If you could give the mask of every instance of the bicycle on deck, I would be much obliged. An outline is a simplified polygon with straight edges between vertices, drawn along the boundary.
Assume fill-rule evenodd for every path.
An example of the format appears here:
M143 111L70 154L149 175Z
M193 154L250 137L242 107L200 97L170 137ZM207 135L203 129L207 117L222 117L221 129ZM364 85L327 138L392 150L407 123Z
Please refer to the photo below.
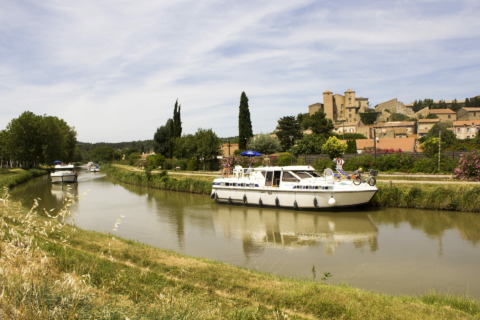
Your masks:
M354 173L355 178L354 176L353 182L355 185L359 185L362 183L366 183L371 186L373 186L376 184L376 180L375 176L377 176L378 172L377 170L372 170L369 172L369 176L365 177L362 175L363 171L359 170L356 171Z

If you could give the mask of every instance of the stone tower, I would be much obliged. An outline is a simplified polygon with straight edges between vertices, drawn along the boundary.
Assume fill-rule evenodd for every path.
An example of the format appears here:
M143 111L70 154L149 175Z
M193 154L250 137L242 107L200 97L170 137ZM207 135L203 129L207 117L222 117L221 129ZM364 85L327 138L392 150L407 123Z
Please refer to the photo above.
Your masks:
M334 103L333 94L330 90L326 90L323 94L324 113L326 114L326 118L329 119L335 119L334 114Z

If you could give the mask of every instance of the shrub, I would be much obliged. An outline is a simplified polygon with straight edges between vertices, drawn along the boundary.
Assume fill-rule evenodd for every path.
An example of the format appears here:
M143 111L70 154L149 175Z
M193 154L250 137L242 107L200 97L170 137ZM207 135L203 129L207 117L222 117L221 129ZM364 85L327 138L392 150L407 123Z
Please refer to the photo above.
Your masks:
M312 166L318 171L322 171L326 169L327 168L333 169L334 167L334 162L328 158L318 158L313 161Z
M480 151L474 151L474 152L462 154L461 158L459 159L458 166L454 171L455 175L458 179L465 180L476 181L480 181Z
M194 158L191 158L188 162L187 170L192 171L197 171L198 169L198 163L197 159L193 157Z
M348 171L352 171L356 170L360 167L364 169L364 171L369 169L373 167L374 159L373 155L368 154L364 154L364 155L354 157L347 160L343 166L344 169Z

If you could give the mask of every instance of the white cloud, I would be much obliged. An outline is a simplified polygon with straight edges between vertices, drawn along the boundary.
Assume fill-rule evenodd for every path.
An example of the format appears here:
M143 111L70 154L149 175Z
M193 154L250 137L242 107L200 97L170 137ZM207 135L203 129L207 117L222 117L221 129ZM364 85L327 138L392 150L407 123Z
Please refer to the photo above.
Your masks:
M393 98L406 102L421 98L448 99L478 95L479 71L480 5L474 0L408 1L323 1L305 0L293 2L263 1L106 1L89 0L77 2L47 0L42 2L6 0L0 4L0 129L24 110L61 117L77 129L79 141L125 141L151 139L156 129L172 116L174 103L177 98L182 105L183 132L194 133L199 127L212 128L220 137L237 135L238 108L240 95L244 90L250 100L250 111L255 132L272 132L279 117L306 112L309 104L321 101L323 91L327 89L341 93L350 88L374 104Z

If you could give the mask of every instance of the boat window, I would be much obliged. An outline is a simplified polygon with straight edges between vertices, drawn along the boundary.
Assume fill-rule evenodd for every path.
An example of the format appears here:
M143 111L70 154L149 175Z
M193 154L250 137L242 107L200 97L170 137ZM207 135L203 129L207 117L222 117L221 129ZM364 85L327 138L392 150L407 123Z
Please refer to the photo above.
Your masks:
M290 172L286 171L284 173L283 171L282 181L289 182L296 182L300 181Z
M265 186L272 186L273 180L273 172L271 171L267 171L269 172L266 172L265 182Z
M254 183L250 183L250 187L255 187L255 184Z
M305 172L295 172L296 175L302 179L310 178L312 177L309 173Z

